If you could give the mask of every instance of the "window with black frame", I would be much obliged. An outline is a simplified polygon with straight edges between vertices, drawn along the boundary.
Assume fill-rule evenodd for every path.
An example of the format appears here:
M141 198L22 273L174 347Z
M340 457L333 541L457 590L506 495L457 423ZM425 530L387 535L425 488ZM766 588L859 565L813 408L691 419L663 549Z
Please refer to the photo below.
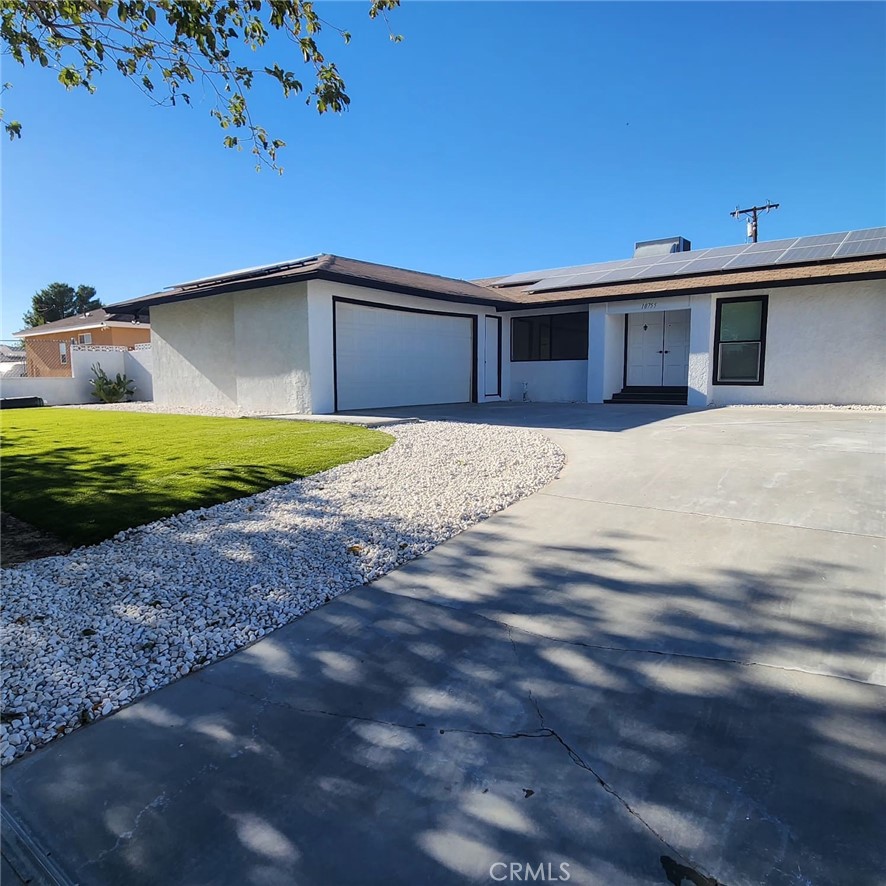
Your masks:
M513 318L511 329L511 362L588 360L588 312L576 312L575 313L555 314Z
M713 384L763 385L768 296L756 296L718 299L716 307Z

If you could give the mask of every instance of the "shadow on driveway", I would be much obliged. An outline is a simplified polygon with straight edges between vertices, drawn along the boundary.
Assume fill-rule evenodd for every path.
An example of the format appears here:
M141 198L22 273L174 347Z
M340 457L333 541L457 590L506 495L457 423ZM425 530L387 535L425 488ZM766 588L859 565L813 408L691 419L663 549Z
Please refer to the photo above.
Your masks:
M283 884L494 883L492 865L517 863L578 884L880 884L886 864L886 746L882 668L882 541L856 533L593 501L582 496L583 469L603 462L597 436L563 436L571 466L555 484L371 585L355 590L255 644L6 769L2 786L4 806L77 883ZM751 459L766 482L768 458L760 449ZM883 468L866 467L868 482L878 483ZM698 446L711 428L701 421Z

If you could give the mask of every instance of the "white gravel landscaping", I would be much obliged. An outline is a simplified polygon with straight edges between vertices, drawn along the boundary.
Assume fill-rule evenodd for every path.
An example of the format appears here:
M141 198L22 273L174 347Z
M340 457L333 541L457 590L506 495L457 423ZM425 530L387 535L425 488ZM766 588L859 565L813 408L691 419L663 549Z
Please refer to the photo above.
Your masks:
M886 406L866 404L848 404L844 405L826 404L731 404L724 408L735 409L784 409L818 411L857 411L880 412L886 411ZM708 407L718 409L724 407L712 402Z
M397 441L384 453L234 502L190 512L127 531L97 545L3 570L2 622L4 653L0 758L5 763L245 645L353 587L375 579L541 487L557 475L565 455L548 438L529 430L444 422L402 424L386 429Z

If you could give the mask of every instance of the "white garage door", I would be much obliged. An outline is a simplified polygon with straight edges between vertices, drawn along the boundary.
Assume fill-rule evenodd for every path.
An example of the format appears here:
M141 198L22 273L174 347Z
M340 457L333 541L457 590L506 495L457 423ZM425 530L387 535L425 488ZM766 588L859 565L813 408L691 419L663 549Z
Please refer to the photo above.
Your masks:
M472 398L473 319L469 317L422 313L337 301L335 307L336 409L341 410L443 403L470 402Z

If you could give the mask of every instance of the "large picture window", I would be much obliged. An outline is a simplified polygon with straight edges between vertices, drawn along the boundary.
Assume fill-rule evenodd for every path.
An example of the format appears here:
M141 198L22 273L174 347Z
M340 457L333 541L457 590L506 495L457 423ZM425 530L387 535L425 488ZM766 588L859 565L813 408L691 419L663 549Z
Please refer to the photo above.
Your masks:
M537 316L513 318L511 329L511 362L571 360L588 360L588 312L577 312L576 313L541 315Z
M718 299L716 309L713 384L763 385L768 296L759 296Z

